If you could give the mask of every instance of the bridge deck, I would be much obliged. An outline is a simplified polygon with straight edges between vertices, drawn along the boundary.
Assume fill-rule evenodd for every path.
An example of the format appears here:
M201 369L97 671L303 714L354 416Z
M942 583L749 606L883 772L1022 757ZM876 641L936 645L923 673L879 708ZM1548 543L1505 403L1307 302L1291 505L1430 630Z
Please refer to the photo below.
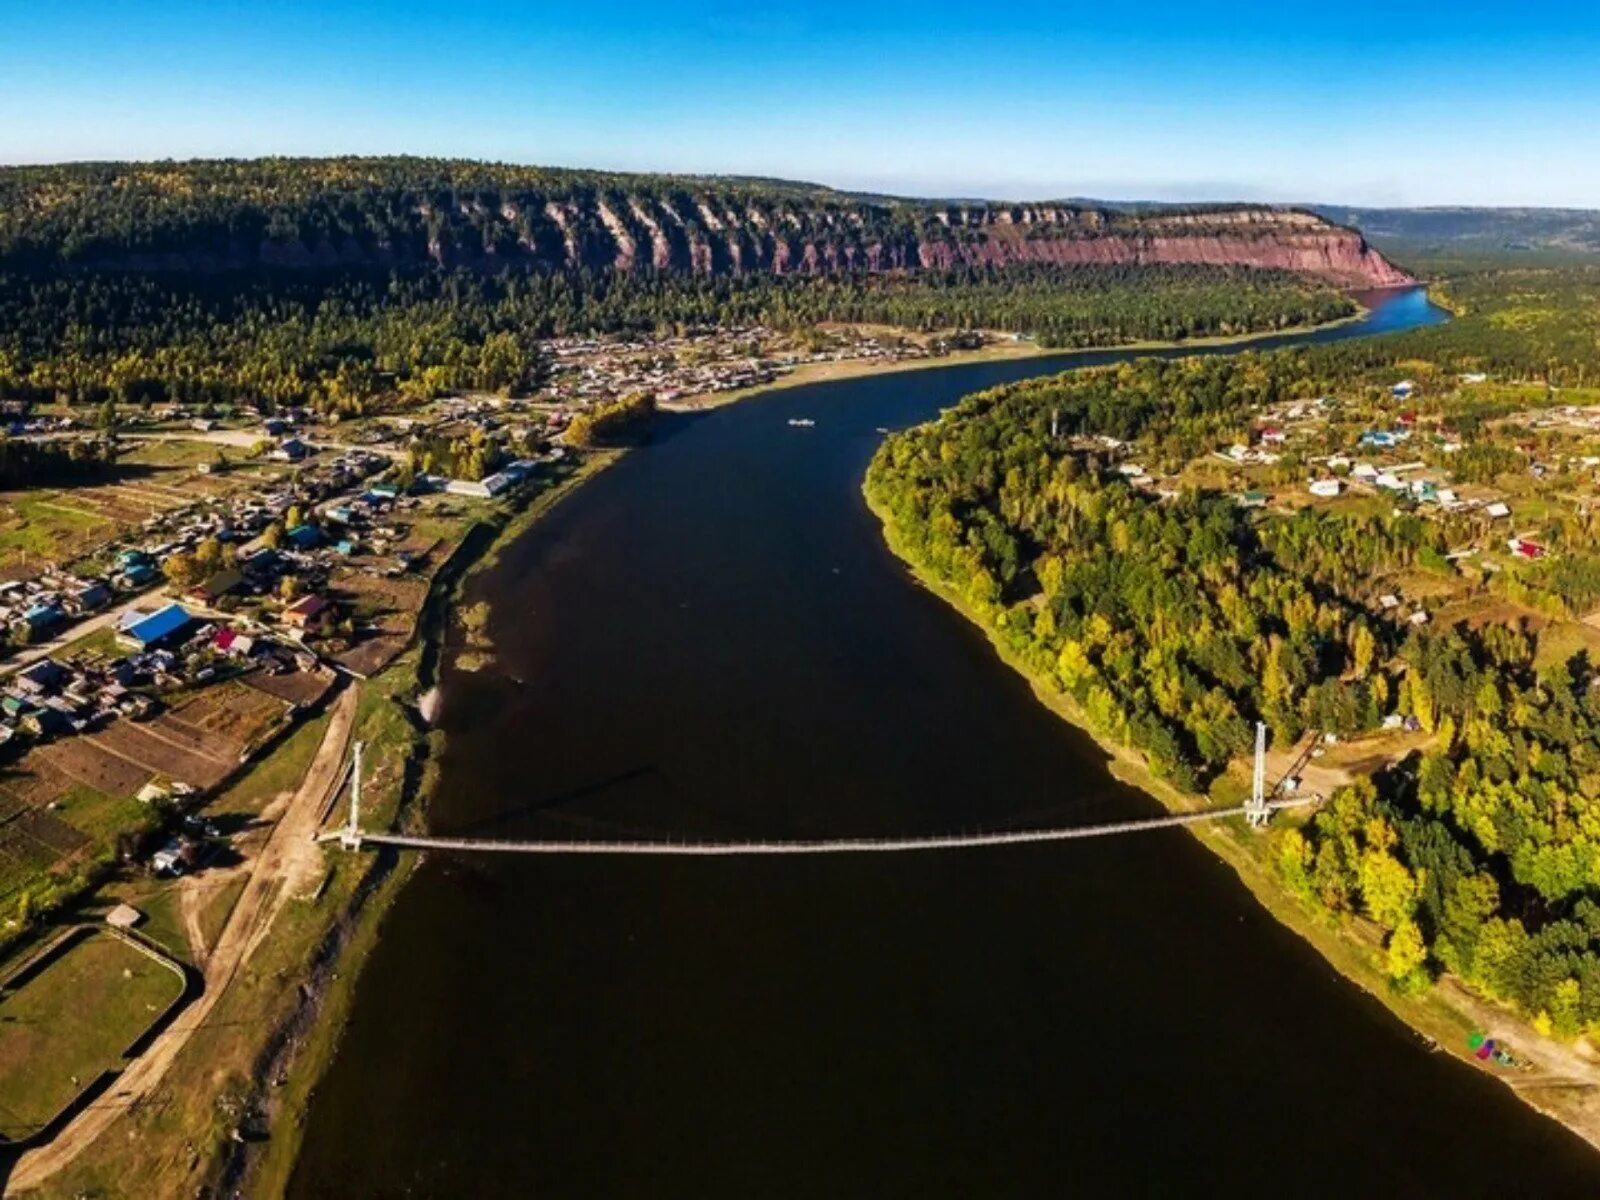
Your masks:
M508 840L360 832L346 829L320 835L319 842L338 841L352 849L375 846L444 851L566 855L753 856L912 852L1064 841L1117 835L1186 825L1249 814L1249 805L1238 806L1094 825L1044 829L895 838L849 838L812 840L676 841ZM1315 796L1267 801L1268 811L1307 806L1319 802Z

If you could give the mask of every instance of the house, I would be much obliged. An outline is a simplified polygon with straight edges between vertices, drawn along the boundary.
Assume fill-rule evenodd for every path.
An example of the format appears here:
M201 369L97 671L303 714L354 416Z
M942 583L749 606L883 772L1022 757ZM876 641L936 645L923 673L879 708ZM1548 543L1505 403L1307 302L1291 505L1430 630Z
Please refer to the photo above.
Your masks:
M1535 560L1544 557L1547 552L1543 547L1526 538L1511 538L1507 544L1512 553L1518 557L1530 560Z
M1378 602L1381 608L1385 610L1392 610L1399 607L1400 602L1397 596L1390 594L1384 594L1379 597Z
M1461 378L1462 382L1469 385L1476 385L1481 384L1487 381L1488 377L1487 373L1477 372L1470 372L1462 374Z
M14 680L15 686L20 690L31 695L44 695L56 689L66 679L67 671L52 659L44 658L16 673Z
M295 437L290 437L283 439L267 456L275 461L298 462L306 458L310 451L306 443Z
M230 627L223 627L218 630L213 639L213 644L218 651L233 657L243 658L251 656L255 649L255 639Z
M1244 508L1262 508L1267 504L1268 498L1266 493L1255 490L1250 490L1235 496L1235 501L1238 506Z
M193 626L194 619L189 612L180 605L173 603L147 615L141 615L117 633L118 641L139 650L149 650L175 642Z
M143 914L136 908L125 903L119 903L107 913L105 920L107 924L116 929L124 930L132 928L140 923L143 919Z
M289 530L285 536L295 549L304 550L314 549L319 543L322 536L315 526L303 523Z
M262 546L249 554L238 559L240 567L255 580L270 579L276 575L282 563L282 558L278 552L269 547Z
M1339 495L1342 485L1338 479L1328 478L1311 481L1309 485L1309 490L1312 495L1320 497L1335 497Z
M445 489L448 494L461 495L485 499L492 498L509 488L514 481L503 472L497 472L477 481L452 479L446 485Z
M1378 477L1379 471L1373 464L1365 462L1359 462L1351 469L1351 475L1357 478L1370 480Z
M171 794L169 790L152 781L142 786L135 797L140 803L153 804L167 801Z
M517 481L524 479L533 474L539 467L539 460L529 459L515 460L504 468L502 473Z
M1503 502L1497 501L1491 503L1486 506L1484 511L1490 518L1497 519L1508 517L1511 511L1508 505Z
M1397 399L1403 399L1408 398L1415 392L1415 383L1409 380L1405 380L1396 384L1391 387L1391 395Z
M294 628L313 632L323 627L332 616L332 609L329 601L319 595L308 595L296 601L286 609L282 615L284 623Z
M64 618L63 612L56 604L41 602L33 605L24 612L22 619L33 632L48 629L61 622Z
M229 568L218 571L185 593L185 598L198 605L212 605L238 588L243 583L243 575L237 570Z
M31 709L22 715L19 724L27 732L37 738L46 738L70 731L71 725L68 715L58 708L41 706Z
M124 570L121 578L125 586L132 588L141 587L153 581L157 575L157 568L152 562L142 561L129 566Z
M111 600L111 591L104 581L100 580L75 581L67 590L67 603L76 613L86 613L102 607Z
M180 875L193 863L195 856L193 844L182 838L173 838L156 851L151 860L151 866L154 872L161 875Z

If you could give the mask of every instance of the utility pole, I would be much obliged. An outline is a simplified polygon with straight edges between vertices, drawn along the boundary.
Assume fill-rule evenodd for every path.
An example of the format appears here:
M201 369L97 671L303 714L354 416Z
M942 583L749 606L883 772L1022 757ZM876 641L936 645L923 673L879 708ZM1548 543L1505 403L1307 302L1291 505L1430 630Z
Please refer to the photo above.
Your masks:
M360 850L362 842L359 824L363 742L356 741L353 748L353 759L351 779L351 796L347 824L340 836L340 846L347 850Z

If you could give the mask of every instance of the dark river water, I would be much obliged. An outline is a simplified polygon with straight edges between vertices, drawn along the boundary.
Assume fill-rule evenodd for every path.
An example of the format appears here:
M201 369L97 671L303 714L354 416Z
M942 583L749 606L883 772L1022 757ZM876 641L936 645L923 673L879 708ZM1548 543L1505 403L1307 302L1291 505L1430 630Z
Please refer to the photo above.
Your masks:
M1086 842L921 855L764 860L430 859L401 894L359 984L353 1017L332 1070L315 1095L293 1193L300 1196L960 1197L1127 1194L1592 1196L1600 1192L1600 1157L1488 1079L1435 1053L1260 910L1230 871L1183 831ZM1103 820L1153 813L1155 802L1111 779L1094 744L1040 706L972 626L913 582L886 550L858 489L883 427L920 423L974 389L1062 368L1059 358L911 372L793 389L678 422L579 491L505 553L468 599L492 601L493 667L445 674L443 793L431 817L437 830L492 836L852 836ZM1441 319L1418 291L1383 297L1368 323L1322 334L1333 339Z

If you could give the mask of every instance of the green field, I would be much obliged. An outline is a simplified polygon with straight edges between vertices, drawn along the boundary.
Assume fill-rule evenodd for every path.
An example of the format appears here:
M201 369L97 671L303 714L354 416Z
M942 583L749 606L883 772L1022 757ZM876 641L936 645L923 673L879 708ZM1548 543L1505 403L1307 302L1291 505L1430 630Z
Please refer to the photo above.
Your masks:
M79 546L88 536L110 534L110 523L97 514L85 508L74 506L71 497L61 492L42 491L29 493L10 493L0 497L0 554L8 557L14 555L42 561L54 561L70 549Z
M115 936L93 931L73 944L39 973L0 1001L0 1135L16 1141L44 1126L105 1071L120 1068L124 1050L159 1018L182 993L184 984L173 970Z

